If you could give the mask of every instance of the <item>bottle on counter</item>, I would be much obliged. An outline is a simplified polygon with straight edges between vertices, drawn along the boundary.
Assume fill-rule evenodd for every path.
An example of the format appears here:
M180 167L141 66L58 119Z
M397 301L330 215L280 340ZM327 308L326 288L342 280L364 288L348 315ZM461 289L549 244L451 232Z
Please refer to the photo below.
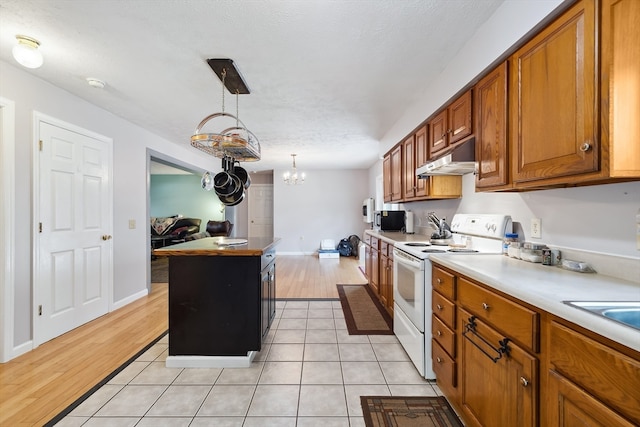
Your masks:
M518 234L516 233L506 233L503 240L503 246L502 251L503 255L508 255L508 249L510 244L518 241Z

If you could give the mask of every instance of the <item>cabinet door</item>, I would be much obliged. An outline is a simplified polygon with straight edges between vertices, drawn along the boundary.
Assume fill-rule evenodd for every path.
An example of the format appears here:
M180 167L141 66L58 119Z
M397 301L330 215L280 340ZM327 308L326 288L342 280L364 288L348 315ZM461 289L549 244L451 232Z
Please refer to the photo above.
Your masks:
M372 248L371 253L371 269L370 284L375 295L379 295L379 250Z
M449 145L451 145L472 134L472 92L469 90L452 103L448 108L448 129Z
M403 199L406 200L415 198L416 194L416 187L415 182L417 181L417 177L415 173L415 139L413 134L403 142L403 155L404 159L403 166Z
M422 166L429 161L427 126L424 126L417 131L415 135L415 168ZM428 183L429 179L418 179L415 175L415 170L413 171L415 182L415 196L419 198L428 196Z
M500 348L499 341L505 338L485 323L476 319L476 334L467 331L461 338L460 360L461 366L461 404L467 420L473 425L487 427L515 426L524 427L537 426L538 408L537 404L538 374L537 360L512 342L508 343L509 353L495 362L486 353L496 358L499 354L491 347ZM470 313L460 309L462 332L469 321Z
M391 183L391 201L401 200L403 195L402 187L402 160L403 162L402 153L402 144L398 144L391 152L391 169L390 173Z
M379 298L383 306L387 307L388 303L388 299L391 282L389 280L388 268L389 264L389 260L388 256L381 255L379 260L380 262L380 268L379 291Z
M433 159L441 152L447 148L449 144L448 140L447 129L448 125L447 118L447 111L446 109L441 112L429 122L429 158Z
M507 62L504 62L475 85L475 110L476 114L475 125L475 134L476 160L478 164L478 172L476 176L476 188L485 188L505 186L509 183L508 168L507 127Z
M599 155L596 85L597 74L596 65L595 18L596 14L595 0L583 0L578 2L564 14L516 52L510 59L510 131L512 146L513 181L517 183L533 182L538 186L540 180L561 177L565 177L562 183L571 182L569 176L598 170Z
M626 420L567 379L554 371L549 371L548 382L547 402L549 410L548 419L544 425L551 427L630 427L635 425Z
M392 198L392 191L391 178L392 180L391 171L391 154L389 153L384 156L383 161L383 193L384 193L383 197L385 202L391 202Z
M601 116L603 132L601 143L608 143L610 156L609 161L609 175L615 177L638 177L640 172L640 130L640 60L640 3L636 0L604 0L602 10L602 70L601 74L602 90L602 112Z

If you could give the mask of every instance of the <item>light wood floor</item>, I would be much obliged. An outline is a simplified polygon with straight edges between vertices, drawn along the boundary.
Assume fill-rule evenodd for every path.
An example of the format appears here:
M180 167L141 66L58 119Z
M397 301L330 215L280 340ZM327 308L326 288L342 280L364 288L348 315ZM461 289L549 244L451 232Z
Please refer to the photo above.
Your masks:
M168 329L168 286L164 284L153 284L151 293L145 297L39 346L35 350L0 365L0 426L42 426L58 414ZM283 256L276 259L277 299L298 298L337 298L336 284L352 284L367 283L360 271L354 258L341 258L337 260L321 260L313 256Z

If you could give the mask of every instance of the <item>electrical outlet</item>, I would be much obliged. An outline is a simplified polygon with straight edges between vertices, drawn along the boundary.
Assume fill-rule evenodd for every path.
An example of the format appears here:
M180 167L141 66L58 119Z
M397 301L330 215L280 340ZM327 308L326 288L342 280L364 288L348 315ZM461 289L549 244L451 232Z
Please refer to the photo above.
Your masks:
M136 227L136 220L134 219L130 219L128 223L129 229L135 229Z
M531 221L531 237L534 238L541 238L542 231L541 228L541 219L539 218L532 218Z

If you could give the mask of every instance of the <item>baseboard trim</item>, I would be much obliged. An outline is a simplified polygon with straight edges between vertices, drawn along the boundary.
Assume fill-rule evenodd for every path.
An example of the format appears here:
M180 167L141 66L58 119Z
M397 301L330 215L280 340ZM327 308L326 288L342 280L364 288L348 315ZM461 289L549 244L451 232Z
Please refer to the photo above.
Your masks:
M256 351L249 351L246 356L168 356L166 359L166 367L169 368L247 368L251 366L251 364L257 353Z
M141 291L130 296L113 303L113 308L112 312L127 305L133 302L138 299L142 298L148 295L149 293L149 289L145 289Z

